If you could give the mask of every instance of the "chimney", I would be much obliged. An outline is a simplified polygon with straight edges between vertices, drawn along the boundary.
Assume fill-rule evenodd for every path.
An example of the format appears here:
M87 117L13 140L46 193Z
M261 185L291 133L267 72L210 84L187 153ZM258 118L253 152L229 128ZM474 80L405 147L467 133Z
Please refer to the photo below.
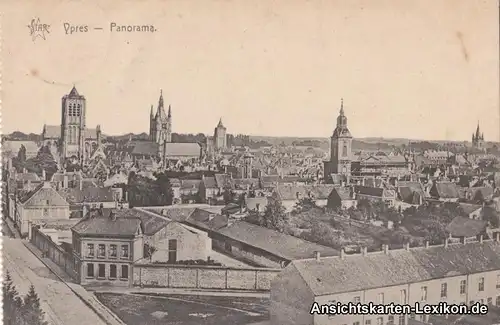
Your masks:
M427 248L429 248L429 242L427 239L424 243L424 247Z
M320 261L321 260L321 256L319 251L316 251L314 252L316 261Z
M447 248L449 244L449 238L446 238L444 243L444 247Z
M367 254L367 247L362 247L361 250L363 256L366 256Z
M63 188L68 188L68 177L69 176L65 175L63 177Z
M341 248L340 253L340 257L341 259L345 259L345 249L343 248Z
M388 244L384 244L383 246L383 250L385 254L389 254L389 246Z

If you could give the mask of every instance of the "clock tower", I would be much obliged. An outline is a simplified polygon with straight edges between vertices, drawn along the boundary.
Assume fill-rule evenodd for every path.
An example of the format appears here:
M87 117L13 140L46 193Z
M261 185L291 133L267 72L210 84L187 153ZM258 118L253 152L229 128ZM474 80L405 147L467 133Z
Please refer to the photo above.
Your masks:
M338 174L347 176L351 174L352 144L352 140L353 138L347 126L347 118L344 113L343 100L341 100L341 104L339 116L337 118L336 127L331 137L330 154L330 161L325 162L325 171L324 175L325 179L330 178L329 175L334 174Z

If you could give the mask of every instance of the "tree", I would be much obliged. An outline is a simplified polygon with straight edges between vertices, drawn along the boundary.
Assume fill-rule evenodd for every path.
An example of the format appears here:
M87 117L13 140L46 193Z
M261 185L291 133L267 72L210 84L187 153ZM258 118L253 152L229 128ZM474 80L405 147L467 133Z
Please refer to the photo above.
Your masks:
M22 305L22 300L18 296L17 290L13 284L10 273L7 270L3 283L3 307L4 323L7 325L14 325L20 322L16 321L16 316L19 316Z
M235 193L229 189L225 189L223 193L223 196L224 204L226 204L226 205L233 202L235 198Z
M313 198L309 197L303 197L305 198L301 198L295 205L294 210L295 213L299 213L307 211L312 209L313 208L317 207L316 201Z
M277 193L273 193L273 195L269 199L265 212L260 216L260 220L259 224L264 227L278 231L283 233L287 224L288 216L284 207Z
M23 319L25 320L25 324L40 325L45 325L49 324L43 319L45 314L41 308L40 304L40 300L37 294L33 285L31 285L27 294L24 298L24 304L22 309Z

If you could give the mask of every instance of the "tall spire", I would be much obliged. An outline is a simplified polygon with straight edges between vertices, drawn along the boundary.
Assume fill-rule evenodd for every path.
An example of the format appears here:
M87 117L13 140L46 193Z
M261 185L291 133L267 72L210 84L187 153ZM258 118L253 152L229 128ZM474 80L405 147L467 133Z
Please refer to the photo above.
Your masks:
M222 122L222 118L221 117L217 126L219 128L220 127L224 127Z
M160 108L158 109L163 108L164 104L162 92L161 88L160 90L160 94L159 103L159 107L157 108Z
M168 109L168 113L167 117L170 118L171 118L171 105L169 105Z
M343 98L341 98L341 102L340 115L342 115L343 117L344 113L343 102Z
M151 105L150 113L151 119L154 115L154 111L152 103Z

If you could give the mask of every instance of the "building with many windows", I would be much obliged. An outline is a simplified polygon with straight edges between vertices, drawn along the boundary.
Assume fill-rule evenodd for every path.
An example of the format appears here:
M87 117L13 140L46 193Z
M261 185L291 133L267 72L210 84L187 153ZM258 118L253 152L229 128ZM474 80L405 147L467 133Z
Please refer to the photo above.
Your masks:
M113 210L109 211L97 210L95 214L91 213L72 228L72 239L73 253L76 261L75 265L79 283L83 285L100 285L111 284L115 286L132 286L132 270L134 262L143 258L144 248L143 235L144 231L143 224L140 218L117 218Z
M458 304L472 304L476 302L500 306L500 250L499 233L495 233L494 240L483 240L480 236L477 241L469 243L462 242L452 243L447 240L443 245L410 248L407 244L403 249L390 250L386 245L382 251L369 253L364 248L360 254L348 255L342 252L340 257L321 257L318 253L316 258L293 261L276 277L271 286L271 324L276 325L298 324L296 325L320 324L357 325L409 324L410 319L426 323L430 321L426 315L328 315L310 314L311 308L316 301L320 305L352 302L357 303L394 304L436 304L443 302Z

